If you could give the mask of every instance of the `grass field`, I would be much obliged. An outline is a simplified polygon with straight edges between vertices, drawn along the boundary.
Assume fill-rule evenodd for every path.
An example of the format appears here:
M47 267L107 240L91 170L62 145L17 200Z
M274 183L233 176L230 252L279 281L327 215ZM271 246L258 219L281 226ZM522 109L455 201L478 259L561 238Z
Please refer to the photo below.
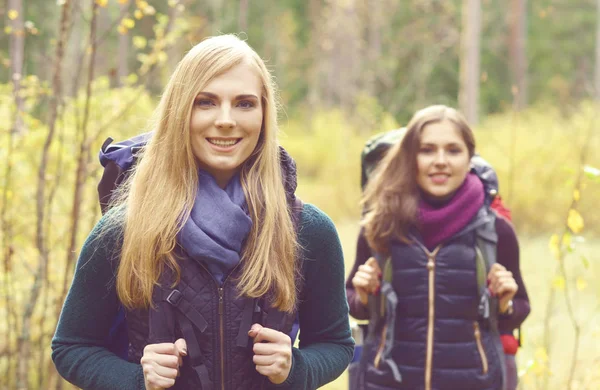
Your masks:
M574 329L568 313L565 298L565 291L568 290L573 303L574 313L580 327L580 342L577 362L572 389L584 389L595 390L600 389L600 283L600 268L599 263L600 243L598 239L577 244L577 249L564 261L568 276L564 281L556 276L558 263L551 254L548 243L550 237L542 236L531 238L520 238L521 252L521 268L530 299L532 311L522 328L523 345L517 356L520 374L520 389L532 390L537 389L552 390L567 389L567 382L571 367L574 344ZM356 239L358 234L358 223L352 221L337 224L345 255L346 271L348 273L354 260ZM554 306L550 320L549 345L547 350L544 344L544 326L550 292L554 290ZM348 389L346 372L339 379L323 387L328 390L344 390ZM585 268L582 256L586 258L589 267Z

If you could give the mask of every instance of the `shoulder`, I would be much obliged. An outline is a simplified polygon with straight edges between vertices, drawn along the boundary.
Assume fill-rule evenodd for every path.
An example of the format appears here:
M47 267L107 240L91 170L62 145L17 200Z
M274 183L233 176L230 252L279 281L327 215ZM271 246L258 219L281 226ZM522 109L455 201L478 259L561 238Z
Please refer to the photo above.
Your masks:
M511 222L505 218L501 216L496 216L495 226L498 237L498 241L507 242L517 242L517 238L515 230Z
M84 258L98 257L109 258L112 262L118 259L123 237L123 230L125 219L124 208L116 208L108 211L96 224L86 239L81 250L81 257Z
M299 239L309 240L317 239L320 237L324 238L326 237L337 236L337 231L333 222L330 217L317 207L309 203L305 203L302 209L299 233Z

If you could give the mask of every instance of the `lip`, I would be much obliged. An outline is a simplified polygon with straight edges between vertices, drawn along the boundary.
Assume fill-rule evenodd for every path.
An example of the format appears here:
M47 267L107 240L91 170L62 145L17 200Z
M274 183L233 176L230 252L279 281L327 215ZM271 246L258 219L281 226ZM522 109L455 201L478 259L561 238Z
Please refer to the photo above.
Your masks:
M206 137L205 139L210 148L218 152L230 152L236 149L242 142L243 138L237 137ZM209 141L209 139L213 140L226 141L238 141L232 145L227 146L217 145Z
M450 174L444 173L436 173L434 174L430 174L429 177L434 184L443 184L447 183L450 177Z

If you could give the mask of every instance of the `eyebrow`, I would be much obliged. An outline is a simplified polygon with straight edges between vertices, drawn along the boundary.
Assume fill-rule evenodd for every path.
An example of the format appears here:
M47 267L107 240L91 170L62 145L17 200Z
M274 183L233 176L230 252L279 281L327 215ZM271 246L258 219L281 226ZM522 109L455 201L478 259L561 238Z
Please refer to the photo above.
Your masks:
M460 143L452 142L447 144L442 145L443 147L454 146L460 147L462 146ZM423 146L438 146L438 144L433 142L424 142L419 145Z
M235 100L249 99L253 99L258 100L258 96L251 94L243 94L235 96ZM219 99L218 95L215 94L210 92L200 92L197 97L201 95L203 95L206 97L214 99Z

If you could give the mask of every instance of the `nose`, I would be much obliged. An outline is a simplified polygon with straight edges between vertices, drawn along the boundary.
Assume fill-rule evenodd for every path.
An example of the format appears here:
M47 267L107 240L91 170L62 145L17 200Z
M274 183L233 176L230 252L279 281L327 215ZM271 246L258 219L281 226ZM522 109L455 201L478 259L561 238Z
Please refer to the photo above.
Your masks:
M225 130L234 128L237 124L231 114L231 108L224 105L221 109L219 115L215 121L215 125L217 128Z
M435 164L439 166L443 166L447 164L447 158L444 150L439 150L437 154L436 153Z

